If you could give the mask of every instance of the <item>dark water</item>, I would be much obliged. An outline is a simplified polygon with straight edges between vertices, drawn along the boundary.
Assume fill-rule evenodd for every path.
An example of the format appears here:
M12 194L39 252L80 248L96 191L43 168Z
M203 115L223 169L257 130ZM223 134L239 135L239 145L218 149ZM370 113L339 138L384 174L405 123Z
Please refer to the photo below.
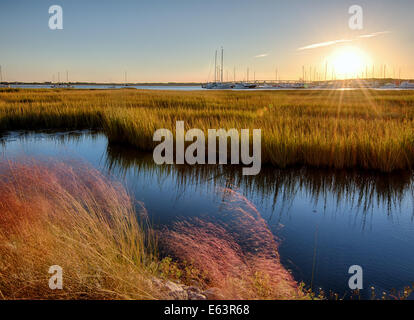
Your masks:
M237 167L226 166L156 166L152 160L152 155L108 144L105 135L86 132L25 134L14 132L2 137L1 158L12 159L23 155L36 158L81 159L107 174L111 174L124 182L136 199L143 202L155 226L169 225L173 222L188 217L217 214L221 208L223 197L217 188L228 187L239 191L255 205L271 231L280 241L279 251L283 265L292 272L297 281L304 281L306 285L333 291L342 295L349 293L348 282L348 268L352 265L360 265L364 272L364 287L361 297L368 298L371 293L370 287L374 286L377 294L394 289L400 290L414 282L414 189L412 174L408 172L389 175L383 175L355 172L332 172L304 169L277 170L273 168L263 168L259 175L245 178Z

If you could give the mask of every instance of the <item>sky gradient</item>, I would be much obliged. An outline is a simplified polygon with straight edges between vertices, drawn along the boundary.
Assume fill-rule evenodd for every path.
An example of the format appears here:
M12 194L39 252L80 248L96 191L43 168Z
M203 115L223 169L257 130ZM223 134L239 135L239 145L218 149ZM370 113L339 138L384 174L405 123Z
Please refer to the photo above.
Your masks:
M214 52L223 45L225 52L224 79L233 80L235 68L237 80L246 79L246 69L250 69L250 79L274 79L276 67L280 79L297 79L302 76L302 66L321 72L335 50L351 45L363 51L370 60L369 71L375 64L375 70L380 70L382 65L387 64L388 77L400 71L403 78L414 78L414 24L412 16L414 12L414 0L381 0L353 1L305 0L301 1L251 0L202 1L196 0L106 1L55 0L43 1L0 0L0 62L3 72L3 81L50 81L60 73L61 80L66 80L66 70L71 81L102 82L124 82L124 72L128 71L128 82L202 82L213 79ZM364 30L353 31L348 28L348 8L354 4L362 5L364 12ZM63 9L63 30L52 30L48 28L49 15L48 10L50 5L60 5Z

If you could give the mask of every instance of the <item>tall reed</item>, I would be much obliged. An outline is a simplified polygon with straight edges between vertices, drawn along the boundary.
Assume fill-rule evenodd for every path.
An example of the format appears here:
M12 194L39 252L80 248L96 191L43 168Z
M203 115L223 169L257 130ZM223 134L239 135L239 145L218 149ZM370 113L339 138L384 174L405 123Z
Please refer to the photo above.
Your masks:
M358 168L388 172L401 169L412 169L414 162L414 91L375 91L369 90L345 91L269 91L244 92L221 91L209 92L204 91L188 92L131 90L17 90L5 89L0 91L0 130L35 129L98 129L105 132L110 141L135 146L142 150L153 150L155 144L152 139L155 129L166 128L175 131L175 123L179 120L185 121L186 129L199 128L206 132L209 128L262 129L262 161L280 168L301 165L312 167L347 168Z
M136 215L130 198L123 188L90 168L54 162L40 163L27 161L19 162L1 163L0 172L0 298L7 299L148 299L165 298L166 294L158 287L154 286L151 280L156 271L157 263L154 241ZM63 268L63 289L50 290L49 279L52 275L47 272L52 265L57 265Z

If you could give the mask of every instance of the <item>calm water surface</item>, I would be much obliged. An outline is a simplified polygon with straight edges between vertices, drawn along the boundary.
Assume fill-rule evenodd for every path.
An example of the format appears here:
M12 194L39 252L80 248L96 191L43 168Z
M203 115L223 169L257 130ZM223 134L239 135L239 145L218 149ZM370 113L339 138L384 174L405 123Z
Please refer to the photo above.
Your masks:
M127 87L130 89L151 90L160 90L187 91L206 90L213 91L222 91L220 90L213 90L205 89L200 86L188 85L179 86L167 85L132 85ZM337 90L344 91L360 90L360 88L339 88L335 89L329 88L311 88L305 89L283 88L256 88L252 89L248 89L247 91L258 91L269 90L273 91L284 90L299 90L303 91L310 90ZM126 87L121 85L74 85L73 88L76 89L121 89ZM49 89L52 87L50 85L38 84L12 84L9 86L13 88L32 89ZM414 89L394 88L370 88L370 90L375 90L382 91L386 90L399 91L412 90ZM225 89L232 91L246 91L246 89Z
M292 272L297 281L304 281L307 285L345 295L348 291L348 268L352 265L361 265L364 271L364 288L362 295L366 298L370 296L370 286L375 286L377 294L394 288L398 290L414 282L414 219L413 198L414 192L412 174L407 172L389 175L379 175L357 172L332 172L301 169L289 170L277 170L273 168L263 168L261 173L254 177L242 177L239 168L227 166L158 166L153 163L151 154L140 153L130 149L108 145L105 135L88 132L56 133L31 133L13 132L2 136L0 149L2 160L28 156L38 159L74 159L86 162L103 172L123 181L135 198L143 202L155 227L167 226L176 221L187 217L215 215L220 211L223 198L220 188L229 187L240 192L255 205L271 231L280 241L279 251L283 265Z

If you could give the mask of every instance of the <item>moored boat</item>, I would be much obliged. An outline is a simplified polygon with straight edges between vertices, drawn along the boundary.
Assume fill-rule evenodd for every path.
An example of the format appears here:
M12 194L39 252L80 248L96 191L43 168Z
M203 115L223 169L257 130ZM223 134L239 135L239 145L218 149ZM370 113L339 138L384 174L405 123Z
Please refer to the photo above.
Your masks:
M400 88L407 89L414 89L414 83L412 83L408 81L405 81L401 83Z

